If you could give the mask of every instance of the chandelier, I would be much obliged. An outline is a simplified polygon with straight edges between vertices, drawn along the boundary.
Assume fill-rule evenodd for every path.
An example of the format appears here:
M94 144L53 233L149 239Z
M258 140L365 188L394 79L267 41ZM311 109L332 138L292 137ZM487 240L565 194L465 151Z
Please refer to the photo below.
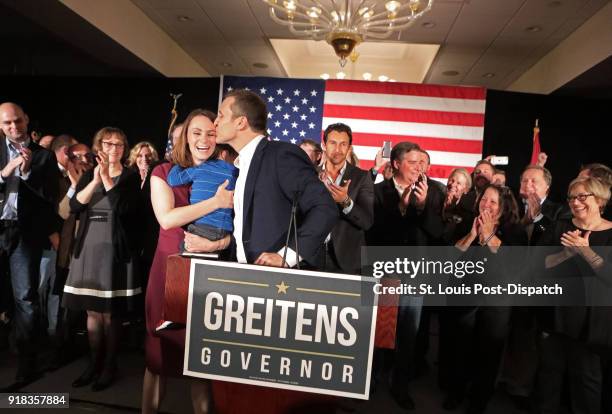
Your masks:
M288 26L291 32L296 35L310 38L314 40L325 40L333 47L342 67L346 64L347 58L358 44L369 39L385 39L395 32L399 32L407 28L417 19L431 9L434 0L395 0L387 1L365 0L261 0L269 5L271 18L277 23Z

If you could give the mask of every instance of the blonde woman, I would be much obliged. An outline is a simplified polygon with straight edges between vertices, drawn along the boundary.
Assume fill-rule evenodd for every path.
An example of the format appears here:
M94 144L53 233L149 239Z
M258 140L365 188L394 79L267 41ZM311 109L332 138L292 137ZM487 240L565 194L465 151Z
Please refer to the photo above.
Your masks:
M140 175L141 181L141 188L144 186L149 173L152 168L159 160L158 152L150 142L146 141L141 141L134 146L131 150L126 164L128 168L137 169Z

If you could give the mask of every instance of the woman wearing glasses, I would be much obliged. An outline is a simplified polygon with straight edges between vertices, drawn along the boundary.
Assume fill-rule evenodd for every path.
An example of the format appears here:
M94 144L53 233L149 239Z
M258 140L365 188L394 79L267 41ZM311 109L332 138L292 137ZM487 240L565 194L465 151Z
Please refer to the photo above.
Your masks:
M92 390L97 391L108 387L114 380L122 317L138 309L142 302L140 296L142 292L137 269L138 262L137 257L141 247L142 213L143 205L140 188L140 177L133 170L122 167L129 151L126 135L118 128L104 127L96 133L92 146L98 165L83 175L76 188L76 194L70 201L72 212L79 214L79 226L75 241L68 279L64 288L63 306L70 309L87 311L87 325L90 350L90 360L86 369L73 383L73 387L80 387L93 383Z
M540 342L541 358L537 384L537 397L538 413L559 413L565 372L568 373L572 412L597 413L601 412L602 378L600 352L610 353L612 348L612 308L601 306L588 306L595 295L608 296L605 303L610 303L609 295L612 290L612 258L610 246L612 246L612 222L603 219L601 215L610 198L610 188L596 178L578 178L570 183L568 191L568 202L572 215L571 219L557 221L542 237L539 244L543 246L563 246L558 252L545 256L545 267L550 276L581 278L581 283L572 285L574 298L579 294L585 298L584 306L556 307L548 317L540 317L542 333Z

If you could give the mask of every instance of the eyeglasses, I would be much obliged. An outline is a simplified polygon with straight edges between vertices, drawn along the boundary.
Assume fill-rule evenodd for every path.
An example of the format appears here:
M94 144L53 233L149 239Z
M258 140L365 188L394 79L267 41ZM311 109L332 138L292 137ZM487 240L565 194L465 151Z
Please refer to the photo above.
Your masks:
M102 141L103 146L107 147L108 148L110 147L114 147L118 149L125 147L123 143L114 143L107 141Z
M581 202L585 202L589 196L594 196L594 194L592 193L586 193L582 194L575 195L571 196L568 196L567 199L568 203L570 203L576 199Z

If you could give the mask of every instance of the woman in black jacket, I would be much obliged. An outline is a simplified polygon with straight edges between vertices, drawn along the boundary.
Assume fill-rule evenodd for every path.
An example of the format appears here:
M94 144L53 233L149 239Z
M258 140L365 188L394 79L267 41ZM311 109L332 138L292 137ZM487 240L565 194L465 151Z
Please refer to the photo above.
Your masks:
M96 133L92 147L98 163L95 169L84 174L77 186L75 195L70 202L72 212L79 214L79 224L68 279L64 288L63 306L70 309L87 311L87 325L91 359L87 368L73 383L73 387L81 387L94 382L92 389L98 391L108 387L114 380L122 316L135 311L142 303L140 296L142 292L138 269L138 255L141 249L141 238L139 232L142 228L142 215L143 205L140 187L140 177L130 169L122 167L128 151L128 143L125 134L117 128L105 127Z

